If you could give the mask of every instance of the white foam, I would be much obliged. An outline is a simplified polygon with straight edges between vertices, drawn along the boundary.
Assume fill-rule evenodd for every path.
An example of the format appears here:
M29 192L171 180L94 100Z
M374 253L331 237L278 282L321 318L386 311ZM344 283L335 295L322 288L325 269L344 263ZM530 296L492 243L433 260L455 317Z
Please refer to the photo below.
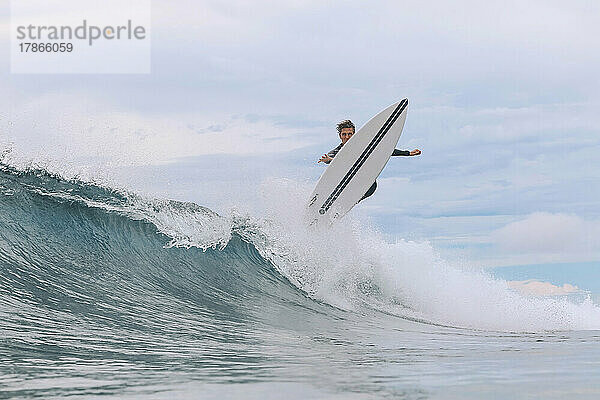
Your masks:
M301 217L312 185L286 180L270 180L263 185L262 218L250 218L242 234L256 246L264 257L272 261L281 272L310 295L339 307L351 309L365 305L404 316L455 326L489 330L512 331L567 330L600 329L600 308L589 299L576 303L573 299L528 297L511 289L506 281L494 278L482 271L464 270L441 259L430 244L413 242L399 239L394 242L386 241L380 233L352 213L328 229L309 229Z

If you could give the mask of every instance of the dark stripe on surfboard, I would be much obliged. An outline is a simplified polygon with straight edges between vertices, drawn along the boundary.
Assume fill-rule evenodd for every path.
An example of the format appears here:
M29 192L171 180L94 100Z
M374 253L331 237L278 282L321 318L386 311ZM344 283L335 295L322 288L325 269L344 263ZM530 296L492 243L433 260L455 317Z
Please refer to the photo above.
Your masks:
M369 157L374 150L405 109L408 103L408 99L404 99L400 103L394 110L375 136L363 152L343 178L320 208L319 213L324 215L332 205Z

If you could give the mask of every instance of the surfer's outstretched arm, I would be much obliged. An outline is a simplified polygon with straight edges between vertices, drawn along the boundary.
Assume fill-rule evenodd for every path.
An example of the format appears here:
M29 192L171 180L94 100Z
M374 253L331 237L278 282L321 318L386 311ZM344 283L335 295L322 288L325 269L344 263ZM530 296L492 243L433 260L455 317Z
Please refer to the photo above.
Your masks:
M333 159L334 158L327 154L325 154L319 159L318 163L322 162L326 164L329 164Z
M394 153L393 151L392 156L414 156L422 154L420 153L422 152L418 149L412 150L413 151L404 150L394 149Z
M342 143L327 153L322 156L318 162L322 162L326 164L329 164L343 146L343 143Z

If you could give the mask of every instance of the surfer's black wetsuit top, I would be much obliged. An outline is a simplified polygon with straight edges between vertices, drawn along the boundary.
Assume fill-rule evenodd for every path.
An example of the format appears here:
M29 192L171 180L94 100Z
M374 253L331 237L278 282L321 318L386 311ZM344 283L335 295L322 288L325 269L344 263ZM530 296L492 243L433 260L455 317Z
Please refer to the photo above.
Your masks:
M377 182L375 181L367 191L363 197L359 201L359 202L372 195L375 191L377 187ZM394 149L392 156L410 156L410 151L404 150ZM337 147L333 149L326 154L333 159L343 146L343 143L340 143ZM332 161L328 161L327 164L328 164Z

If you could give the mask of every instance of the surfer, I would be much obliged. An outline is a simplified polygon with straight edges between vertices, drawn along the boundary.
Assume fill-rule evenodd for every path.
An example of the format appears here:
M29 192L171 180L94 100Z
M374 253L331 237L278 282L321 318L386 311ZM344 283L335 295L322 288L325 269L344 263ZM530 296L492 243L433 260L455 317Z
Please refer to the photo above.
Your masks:
M329 164L344 145L352 136L355 132L355 125L349 120L344 120L337 124L337 129L341 142L338 146L322 156L318 162L322 162L326 164ZM422 154L418 148L411 151L394 149L392 156L416 156ZM377 182L375 181L359 201L359 202L372 195L375 191L377 187Z

